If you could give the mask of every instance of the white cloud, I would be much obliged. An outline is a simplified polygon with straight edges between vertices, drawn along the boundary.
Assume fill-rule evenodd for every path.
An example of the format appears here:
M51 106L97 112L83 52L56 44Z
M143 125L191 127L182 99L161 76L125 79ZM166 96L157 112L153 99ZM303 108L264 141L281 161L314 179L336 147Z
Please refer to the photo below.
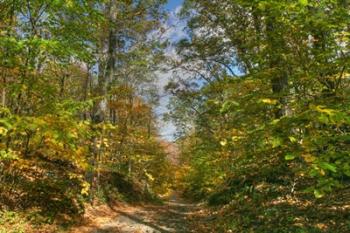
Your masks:
M178 17L178 15L180 12L182 8L182 6L179 6L169 13L169 17L166 23L165 28L164 38L168 39L172 42L175 42L187 36L185 30L186 26L186 22Z
M176 127L170 122L166 122L162 119L164 114L170 111L167 107L170 100L170 96L165 93L164 89L165 87L173 77L174 70L171 69L165 65L163 67L165 71L160 71L156 73L157 79L156 83L161 97L159 106L156 109L156 113L158 117L159 129L159 133L162 138L171 141L174 139L174 135L176 132ZM177 57L176 50L174 44L187 36L185 30L186 22L178 18L178 14L181 10L183 6L179 6L169 13L169 17L167 21L162 26L163 29L158 31L155 35L163 41L169 41L170 43L168 47L165 51L166 56L171 59L176 59Z

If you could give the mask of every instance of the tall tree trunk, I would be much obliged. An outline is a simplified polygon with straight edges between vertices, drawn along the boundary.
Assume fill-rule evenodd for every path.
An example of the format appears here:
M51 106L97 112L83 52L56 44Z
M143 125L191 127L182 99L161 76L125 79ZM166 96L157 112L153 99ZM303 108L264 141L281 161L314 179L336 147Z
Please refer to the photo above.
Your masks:
M115 70L117 43L116 27L117 5L117 0L110 0L106 7L105 13L108 19L108 36L106 41L102 34L100 51L103 55L106 42L107 42L107 52L106 57L105 68L103 65L103 59L100 60L99 67L98 84L96 96L98 96L94 106L92 119L93 123L97 124L106 121L108 116L108 86L111 82L115 74ZM94 189L99 190L99 183L100 176L99 169L102 156L103 156L100 148L95 148L97 147L96 143L97 139L96 136L93 140L95 149L94 150L94 161L92 161L93 168L91 172L92 172L93 182L93 187L91 192L94 192Z
M1 96L2 96L1 99L1 105L4 107L6 107L6 78L4 75L3 80L3 84Z
M98 80L98 88L97 92L99 99L96 104L95 110L96 110L94 118L95 123L99 123L105 121L106 116L108 116L107 111L107 102L108 86L111 82L115 74L115 69L117 45L117 32L116 27L117 5L116 0L110 0L106 8L106 14L109 20L108 25L107 50L107 54L106 65L103 70L101 63L100 66ZM101 48L102 50L105 46L104 39L102 39Z
M280 118L284 116L289 114L288 106L288 102L286 94L288 93L288 74L287 69L283 63L283 59L282 54L284 50L285 44L282 36L276 33L276 27L278 27L278 22L274 16L267 16L266 27L267 38L269 46L269 67L272 71L271 85L273 93L278 97L279 102L279 106L275 112L275 117Z
M89 64L86 64L86 74L85 79L83 83L83 88L82 86L83 92L82 101L86 102L87 101L90 90L89 91L90 83L90 69L91 69ZM82 118L83 120L87 120L88 118L88 112L86 111L85 110L82 114Z

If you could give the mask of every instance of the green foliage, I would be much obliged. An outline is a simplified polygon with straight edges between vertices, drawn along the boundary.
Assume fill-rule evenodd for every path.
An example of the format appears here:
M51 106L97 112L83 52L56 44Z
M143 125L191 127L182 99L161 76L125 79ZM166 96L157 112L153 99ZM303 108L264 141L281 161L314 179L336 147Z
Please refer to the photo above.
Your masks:
M219 4L215 1L208 2L188 0L182 16L187 16L190 33L190 40L180 42L177 48L184 64L197 63L198 71L193 73L193 78L204 78L197 73L207 72L206 80L211 80L198 89L192 88L189 82L187 89L175 92L174 102L174 120L181 114L180 106L195 117L191 119L194 130L185 132L183 140L187 140L189 151L185 148L184 155L191 154L185 163L194 169L193 173L188 174L193 180L189 186L206 187L209 182L212 190L221 185L221 177L226 177L232 174L246 176L256 173L255 169L260 168L261 173L275 165L289 166L285 174L292 173L293 177L310 178L314 181L306 190L315 193L317 197L345 185L348 178L349 154L348 140L349 134L349 84L347 63L349 54L345 48L348 43L345 37L338 37L347 33L347 29L338 25L347 25L349 21L344 12L350 8L347 3L340 1L299 1L295 2L281 1L225 1ZM219 27L222 33L197 34L199 30L216 32ZM235 77L234 68L241 70L241 77ZM199 156L194 155L202 148L207 148ZM201 170L206 164L211 164L208 168ZM203 188L196 188L198 193ZM179 90L174 85L173 90ZM209 181L215 177L215 182ZM196 13L190 14L193 9ZM193 114L192 109L197 109Z
M12 211L4 211L0 212L0 233L25 233L26 226L26 222L25 218L24 218L17 213Z
M164 151L157 139L153 109L157 99L153 82L154 74L162 57L163 44L149 37L149 33L157 29L165 15L162 8L163 1L66 1L62 0L48 1L37 0L31 1L5 1L0 2L0 175L0 207L5 207L11 210L31 212L29 218L32 223L55 223L59 220L70 222L84 212L84 204L88 201L92 202L95 197L111 201L119 198L121 190L116 189L109 180L130 178L130 183L140 183L139 193L147 193L151 196L166 192L171 181L171 168Z
M181 14L188 23L188 38L179 42L177 47L179 59L175 64L187 72L186 80L179 78L179 85L168 85L173 95L171 117L177 123L179 119L188 121L178 125L180 134L178 142L182 147L183 167L182 180L185 192L190 196L208 200L210 204L225 205L222 209L224 221L217 220L222 227L216 232L226 232L230 227L232 232L332 232L336 227L331 223L318 219L322 224L318 225L310 219L302 222L303 226L286 217L296 216L308 218L316 213L304 205L309 201L311 206L326 214L326 209L321 208L329 201L338 199L333 195L349 189L349 132L349 57L348 18L349 3L345 1L211 1L187 0ZM329 217L341 225L339 232L346 232L344 216L338 208L339 219ZM343 209L347 201L342 200Z

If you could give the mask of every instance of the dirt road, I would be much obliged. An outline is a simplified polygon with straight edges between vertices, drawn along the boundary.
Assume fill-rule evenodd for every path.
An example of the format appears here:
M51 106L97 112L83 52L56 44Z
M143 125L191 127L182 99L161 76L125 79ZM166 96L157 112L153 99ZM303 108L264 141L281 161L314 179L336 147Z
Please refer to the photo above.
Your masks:
M121 206L115 207L110 207L110 210L98 210L90 216L90 224L85 224L73 230L72 233L152 233L180 233L203 232L199 227L205 222L203 213L202 206L197 204L191 204L177 198L173 198L173 199L164 203L164 205ZM203 231L207 233L211 231Z

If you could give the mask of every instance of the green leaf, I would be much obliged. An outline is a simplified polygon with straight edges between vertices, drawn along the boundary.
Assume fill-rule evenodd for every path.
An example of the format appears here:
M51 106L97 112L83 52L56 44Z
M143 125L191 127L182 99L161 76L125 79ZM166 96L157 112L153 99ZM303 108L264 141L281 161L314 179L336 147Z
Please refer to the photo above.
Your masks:
M318 199L323 197L324 195L324 193L322 191L318 190L315 189L314 192L314 196Z
M9 123L9 119L0 119L0 125L2 125L8 129L10 129L12 126L10 122Z
M279 102L277 100L268 98L262 98L264 99L260 99L259 102L262 103L270 105L275 105Z
M259 2L258 5L258 9L263 10L261 11L265 11L266 7L266 2Z
M277 125L280 121L280 119L273 119L275 120L271 121L272 126L273 125Z
M227 140L225 139L221 141L220 142L221 146L226 146L227 144Z
M334 172L334 173L338 171L337 170L336 166L333 165L329 163L325 162L322 162L318 165L320 165L320 167L326 170L328 170Z
M3 160L17 160L18 158L18 156L11 150L6 151L4 150L0 150L0 161Z
M227 113L229 111L233 110L234 107L238 107L239 105L239 103L235 101L226 101L222 106L222 108L220 110L221 113Z
M8 130L5 128L0 126L0 135L5 136L7 134Z
M319 121L324 124L328 124L329 123L329 119L327 115L323 114L321 114L318 118Z
M285 156L285 160L290 161L290 160L294 160L296 157L296 155L294 154L286 154Z
M289 140L293 143L297 142L297 139L294 137L293 136L289 136Z
M308 0L299 0L300 5L305 6L309 5L308 4Z
M278 137L276 137L272 139L271 144L272 144L272 148L276 148L282 145L282 139Z

